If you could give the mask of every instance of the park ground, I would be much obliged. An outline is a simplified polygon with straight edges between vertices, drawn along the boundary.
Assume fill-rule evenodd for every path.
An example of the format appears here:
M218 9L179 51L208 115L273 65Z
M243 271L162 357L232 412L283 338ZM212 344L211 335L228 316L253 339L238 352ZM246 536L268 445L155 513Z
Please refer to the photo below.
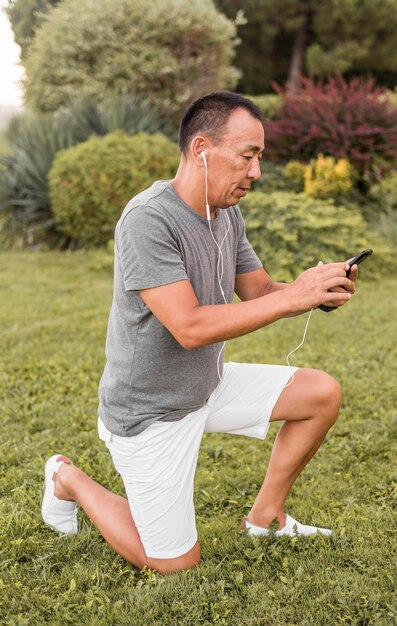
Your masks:
M149 571L139 571L110 550L82 512L77 536L59 536L41 523L40 506L44 461L56 451L70 455L78 465L106 487L123 494L123 487L96 432L97 389L104 362L104 343L112 290L111 264L105 252L12 251L0 253L0 432L0 542L1 548L0 623L12 626L63 624L104 626L229 624L271 626L396 625L396 502L397 402L396 375L397 331L395 305L396 277L367 281L364 267L358 293L344 309L328 315L315 310L304 347L293 357L293 365L323 368L341 381L344 393L340 417L321 448L297 482L287 501L287 511L299 520L333 528L333 537L249 539L238 530L242 514L247 512L260 485L278 426L273 425L265 442L218 434L204 437L198 464L195 488L196 513L204 560L195 570L165 576ZM254 334L228 343L227 359L239 361L283 363L287 352L301 341L305 318L286 319Z

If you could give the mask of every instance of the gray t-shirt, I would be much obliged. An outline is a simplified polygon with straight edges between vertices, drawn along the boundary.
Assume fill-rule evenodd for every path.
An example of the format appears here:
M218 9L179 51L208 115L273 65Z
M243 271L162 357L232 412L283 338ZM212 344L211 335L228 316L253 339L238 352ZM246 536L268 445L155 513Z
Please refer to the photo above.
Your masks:
M107 428L116 435L129 437L138 434L156 420L175 421L203 406L219 382L217 360L222 344L218 343L191 350L185 350L151 312L140 297L139 290L156 287L183 280L189 280L201 305L224 304L217 277L218 250L211 236L207 220L184 203L174 190L169 181L158 181L130 201L124 210L116 227L115 236L114 295L109 319L106 346L107 361L99 387L99 415ZM244 223L238 206L233 206L217 212L216 218L211 221L212 233L220 244L228 227L226 210L230 220L230 229L222 247L224 270L222 284L227 302L232 302L236 274L255 270L263 266L246 239Z

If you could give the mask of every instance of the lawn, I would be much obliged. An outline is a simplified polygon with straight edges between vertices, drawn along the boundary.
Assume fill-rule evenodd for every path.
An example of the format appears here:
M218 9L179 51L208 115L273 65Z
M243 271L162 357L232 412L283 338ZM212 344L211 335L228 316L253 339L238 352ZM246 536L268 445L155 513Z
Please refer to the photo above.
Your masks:
M287 511L299 520L334 528L334 537L252 539L239 532L241 515L246 512L259 488L278 426L273 425L265 442L224 435L204 436L196 478L195 499L203 561L195 570L164 576L148 571L139 571L115 554L105 543L84 514L80 513L81 532L75 536L58 536L41 522L40 511L43 465L46 458L57 451L70 455L78 465L107 487L122 494L122 485L96 432L97 387L104 363L104 343L113 282L107 259L99 252L33 252L0 253L0 297L1 497L0 540L1 550L0 623L14 626L60 624L107 626L227 624L275 626L393 625L397 623L396 584L396 457L397 411L396 368L397 334L395 303L397 279L366 280L364 266L359 292L343 310L330 314L314 312L304 347L292 357L294 365L324 368L341 381L345 393L340 417L320 450L299 479L287 501ZM301 341L305 318L285 320L247 337L229 342L228 359L282 363L287 352Z

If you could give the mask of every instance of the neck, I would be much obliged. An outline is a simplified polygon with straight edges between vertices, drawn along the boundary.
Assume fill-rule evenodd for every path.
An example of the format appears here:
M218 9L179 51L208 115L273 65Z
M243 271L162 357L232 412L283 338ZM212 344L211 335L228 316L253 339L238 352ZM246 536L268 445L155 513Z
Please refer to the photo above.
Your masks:
M173 188L187 205L193 210L202 216L207 217L206 212L205 176L205 169L194 167L182 159L175 177L171 181ZM210 207L211 219L215 219L216 207Z

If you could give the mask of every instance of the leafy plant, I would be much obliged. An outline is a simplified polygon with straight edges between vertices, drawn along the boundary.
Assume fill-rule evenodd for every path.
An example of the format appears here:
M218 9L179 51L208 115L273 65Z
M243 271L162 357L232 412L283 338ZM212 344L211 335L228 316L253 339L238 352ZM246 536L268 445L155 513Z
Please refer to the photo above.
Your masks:
M370 193L370 197L378 203L380 212L394 212L395 219L397 220L397 171L393 171L378 184L376 184L371 187Z
M10 241L21 236L29 243L44 238L60 243L67 243L63 235L59 241L48 191L48 174L57 152L73 145L84 141L92 135L102 136L119 129L131 134L143 131L150 133L162 131L174 137L176 130L140 94L109 95L101 104L87 98L70 102L69 107L52 114L35 114L14 118L7 131L8 153L0 158L0 211L4 214L3 223L0 229Z
M11 146L11 153L1 157L0 180L0 211L7 216L6 225L10 234L14 235L22 230L28 235L38 231L47 231L52 229L55 223L48 194L48 188L47 175L57 152L72 145L73 141L71 129L63 116L49 116L37 114L25 118L16 122L8 138Z
M130 198L152 184L154 180L172 177L177 169L179 158L179 147L160 134L154 135L139 133L130 137L119 130L104 137L92 137L86 141L58 154L49 175L50 195L54 213L59 230L69 236L80 244L91 246L105 245L113 235L115 225L125 205Z
M290 160L284 168L284 175L296 186L295 191L301 192L304 190L305 180L305 172L306 166L302 162L295 160Z
M261 178L253 183L253 189L269 193L276 191L283 191L294 192L303 191L304 182L303 177L303 170L298 177L291 174L290 169L290 165L284 166L271 161L265 160L262 167L262 173ZM304 170L305 165L299 164L300 168Z
M300 91L297 96L290 95L287 90L277 89L283 97L283 104L275 119L266 124L267 149L268 157L282 163L294 159L309 161L320 154L349 160L362 177L379 179L397 158L397 107L390 106L384 90L376 87L372 79L365 80L356 78L348 81L339 76L330 78L326 83L315 83L310 79L302 78Z
M73 143L78 143L87 139L92 135L103 136L120 129L130 135L140 132L154 133L159 132L176 137L177 129L170 123L169 119L164 116L140 94L136 92L131 92L127 94L112 94L99 101L87 98L72 100L62 113L67 119L72 131Z
M177 118L186 105L204 93L224 87L234 87L240 74L231 64L237 39L235 24L218 11L211 0L157 0L153 2L122 0L63 0L58 6L49 12L36 35L26 62L26 92L28 102L35 108L44 111L53 111L67 104L77 93L101 101L108 93L122 93L133 90L144 93L149 100L166 114Z
M282 104L282 98L279 94L273 93L268 93L270 94L252 95L246 96L251 100L260 108L264 115L268 119L274 119L277 115L278 111Z
M345 195L352 191L353 186L354 174L348 159L342 159L336 160L332 157L325 157L320 154L316 159L311 161L304 169L304 190L306 194L320 198L325 198L341 196Z
M369 247L366 223L358 209L351 206L336 205L332 200L323 200L310 197L303 193L276 192L268 194L254 191L240 203L246 224L247 236L270 274L281 280L293 279L302 271L320 262L345 261L354 251ZM378 261L383 255L384 261L389 261L390 248L371 232L371 246L376 249ZM375 269L375 264L371 263L370 271Z
M373 204L372 211L368 216L371 226L375 232L387 241L392 249L396 251L397 245L397 170L385 177L379 184L372 185L370 192L370 198Z

